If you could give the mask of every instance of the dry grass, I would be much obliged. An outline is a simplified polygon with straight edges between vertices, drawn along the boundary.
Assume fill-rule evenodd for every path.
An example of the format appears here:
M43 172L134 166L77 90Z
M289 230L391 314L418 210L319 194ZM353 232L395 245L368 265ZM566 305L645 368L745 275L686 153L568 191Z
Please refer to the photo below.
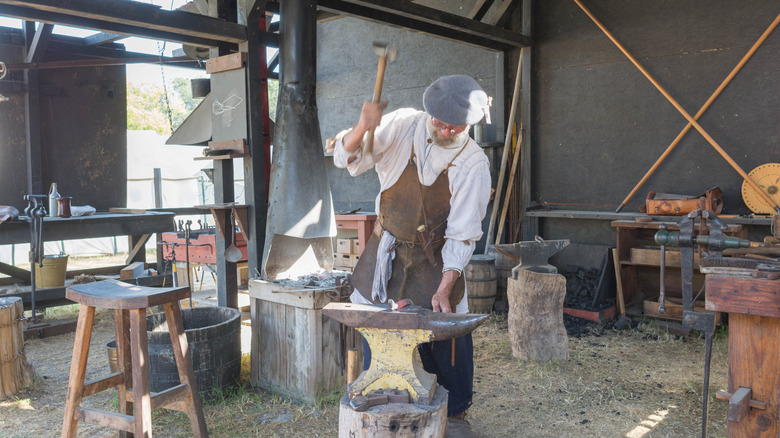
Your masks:
M704 342L697 335L678 337L660 331L650 322L643 322L635 329L617 331L592 324L587 335L569 340L571 360L557 363L522 362L513 358L508 341L506 315L493 315L474 334L475 356L475 396L470 418L477 435L481 437L687 437L699 436ZM333 397L324 397L316 404L306 404L251 387L247 383L248 356L245 356L243 384L232 392L205 405L206 422L212 437L334 437L338 435L338 405ZM27 344L27 354L40 376L35 386L14 400L0 402L0 437L29 437L56 436L61 426L73 338L70 334L31 341ZM91 347L88 378L101 375L107 368L107 358L103 344L112 338L112 319L110 313L100 313ZM189 422L184 414L159 411L154 416L155 437L190 437ZM714 343L710 395L726 386L727 380L725 331L721 329ZM725 436L726 403L714 400L710 409L710 437ZM112 390L91 397L90 406L114 409L117 400ZM81 437L116 436L115 432L94 426L79 425Z

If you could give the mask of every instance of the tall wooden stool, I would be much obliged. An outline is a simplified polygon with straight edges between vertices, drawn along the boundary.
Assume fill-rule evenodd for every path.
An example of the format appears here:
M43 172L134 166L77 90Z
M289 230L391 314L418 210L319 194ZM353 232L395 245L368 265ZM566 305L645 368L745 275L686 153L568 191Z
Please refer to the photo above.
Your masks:
M194 437L208 437L206 427L178 302L190 295L189 287L157 288L137 286L113 280L107 280L98 282L78 285L67 288L65 297L80 304L62 432L61 437L75 437L79 421L95 424L120 430L120 436L152 437L152 411L160 407L188 413ZM165 313L181 384L158 393L149 393L149 366L147 342L146 308L162 304ZM114 309L117 344L117 359L118 371L100 379L85 383L86 369L95 311L97 307ZM114 387L118 389L119 413L81 406L82 398Z

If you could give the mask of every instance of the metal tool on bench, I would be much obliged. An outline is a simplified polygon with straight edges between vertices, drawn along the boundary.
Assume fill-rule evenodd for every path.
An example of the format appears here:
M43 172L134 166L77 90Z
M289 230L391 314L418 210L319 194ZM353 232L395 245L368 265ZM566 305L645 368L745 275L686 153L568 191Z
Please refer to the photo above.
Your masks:
M188 287L190 288L189 303L190 308L192 308L192 295L191 268L190 264L189 249L191 230L192 221L188 219L185 224L185 253L186 259L187 279Z
M36 273L35 264L42 268L43 264L44 249L42 236L43 220L47 213L45 205L48 200L48 195L25 195L24 199L28 204L25 210L25 213L30 224L30 248L29 253L31 284L31 321L35 323L36 319L35 311Z
M695 311L693 305L694 301L693 290L693 273L695 248L699 246L707 247L709 257L721 257L723 249L736 248L745 248L760 245L757 243L723 234L726 227L712 210L694 210L678 223L680 231L670 232L664 227L657 232L654 237L655 242L661 246L661 270L662 276L660 281L663 289L665 268L665 245L679 246L681 257L681 273L683 308L683 327L700 330L705 334L705 353L703 399L702 404L702 438L706 438L707 430L708 398L708 392L712 343L715 325L715 313L710 311ZM695 222L698 217L700 221L700 234L696 236L695 229ZM661 295L659 310L665 305ZM701 233L708 230L708 234Z
M323 314L348 326L356 328L365 338L371 349L372 358L370 367L348 386L348 394L350 401L360 396L367 397L374 391L393 390L408 391L409 397L415 403L430 404L437 386L436 375L426 372L423 368L417 346L423 343L454 338L468 334L484 322L488 315L441 313L415 306L407 306L394 311L388 306L333 302L323 307ZM352 408L362 406L362 399L358 399Z

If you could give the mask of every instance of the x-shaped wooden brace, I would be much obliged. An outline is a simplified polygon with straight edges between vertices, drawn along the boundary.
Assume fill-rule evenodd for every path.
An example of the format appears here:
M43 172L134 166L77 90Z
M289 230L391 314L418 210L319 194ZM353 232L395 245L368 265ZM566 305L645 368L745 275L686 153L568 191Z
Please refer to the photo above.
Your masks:
M573 0L621 51L647 78L688 121L688 124L675 139L632 191L621 204L616 211L620 211L658 167L690 129L693 126L707 141L759 194L764 200L778 212L780 212L780 207L726 152L698 123L697 119L704 113L719 94L728 84L747 61L780 22L780 14L737 65L694 117L689 114L638 61L579 0Z

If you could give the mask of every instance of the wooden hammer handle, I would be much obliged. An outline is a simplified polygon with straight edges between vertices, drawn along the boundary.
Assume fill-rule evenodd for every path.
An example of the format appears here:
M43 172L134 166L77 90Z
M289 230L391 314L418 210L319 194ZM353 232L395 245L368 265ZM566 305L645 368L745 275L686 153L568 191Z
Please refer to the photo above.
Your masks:
M377 76L374 91L372 102L375 103L379 103L381 99L384 77L387 64L387 56L385 55L379 57ZM368 131L364 152L370 155L373 151L374 127Z

